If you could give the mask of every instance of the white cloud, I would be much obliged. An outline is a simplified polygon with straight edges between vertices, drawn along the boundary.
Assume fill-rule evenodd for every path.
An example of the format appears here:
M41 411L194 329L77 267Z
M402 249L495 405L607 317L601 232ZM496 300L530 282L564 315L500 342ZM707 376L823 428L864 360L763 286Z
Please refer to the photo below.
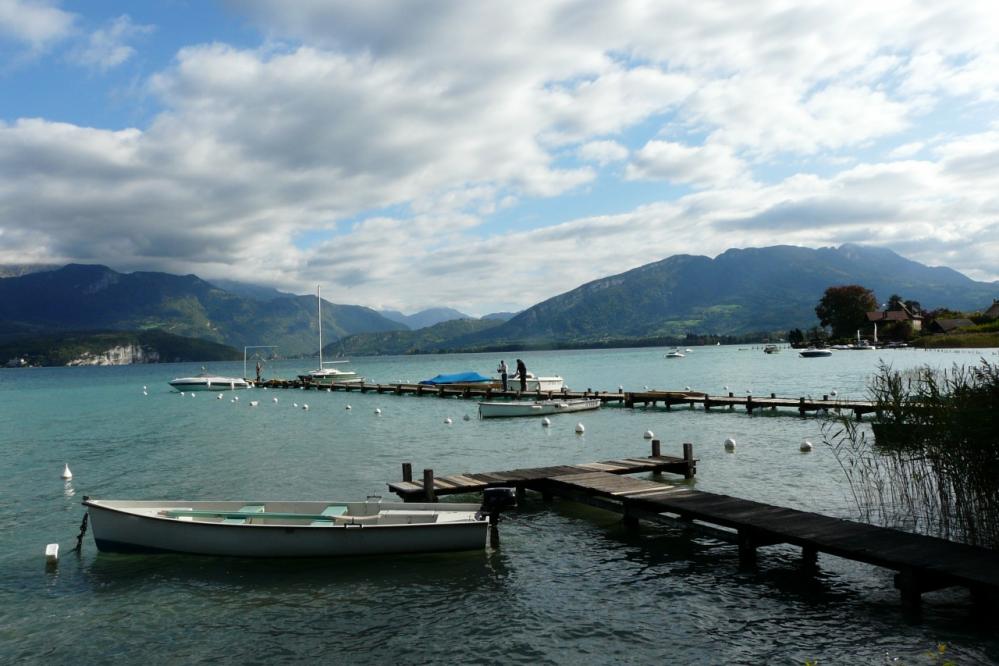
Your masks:
M602 166L614 162L623 160L627 158L629 153L628 149L619 143L614 141L602 140L604 141L591 141L579 147L578 154L580 159L597 163Z
M134 24L128 15L122 15L108 22L106 27L96 30L90 35L86 46L78 51L76 58L79 64L100 70L106 71L123 63L135 53L135 49L125 42L153 31L153 26Z
M34 51L43 50L53 43L70 36L76 17L71 13L61 10L52 3L44 0L0 0L0 37L4 36L27 45Z
M665 180L676 183L689 184L699 187L724 186L746 177L747 173L746 166L743 161L735 157L729 149L716 145L688 146L672 142L655 140L648 142L643 148L636 152L626 170L626 178L633 180Z

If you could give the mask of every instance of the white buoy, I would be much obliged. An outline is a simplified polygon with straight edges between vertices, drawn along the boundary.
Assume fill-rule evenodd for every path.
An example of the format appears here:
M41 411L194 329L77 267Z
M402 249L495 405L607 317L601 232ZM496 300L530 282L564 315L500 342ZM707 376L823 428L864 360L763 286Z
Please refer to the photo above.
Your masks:
M46 545L45 553L46 563L52 565L57 564L58 560L59 546L57 543L51 543Z
M643 387L645 391L648 391L649 390L649 386L648 385L644 385L644 387Z
M309 409L309 405L307 404L303 404L302 407L302 409L306 411Z
M730 452L734 452L736 448L736 441L731 438L727 438L724 443L724 447L726 451Z
M64 464L64 469L61 476L62 479L69 480L73 478L73 474L68 466L68 464Z
M233 400L239 402L239 396L234 396Z
M466 414L463 416L463 420L466 421L470 421L471 419L470 415Z
M688 391L692 390L691 389L691 388L688 384L686 387L685 385L685 390Z
M143 394L144 396L148 396L148 392L145 390L143 390Z
M544 419L543 417L542 423L543 427L549 427L551 423L549 418L545 417Z
M278 403L278 401L279 401L277 397L275 397L272 399L274 403Z
M376 415L380 415L381 414L381 410L380 408L376 408L374 411L374 412Z
M582 423L577 423L575 427L575 432L578 434L582 434L586 431Z
M723 390L727 392L728 390L729 392L729 387L730 386L727 385L723 386Z
M259 402L260 401L250 401L249 404L251 407L255 407L258 406Z
M752 390L747 389L746 391L747 395L752 395Z
M193 392L190 394L192 398L196 397L196 393Z
M647 430L643 435L644 439L653 439L654 435L654 434L651 430Z
M451 425L453 421L452 420L450 417L446 417L448 418L445 418L444 423L448 425Z
M218 401L223 399L223 394L221 393L220 392L217 396Z
M622 392L623 390L623 385L619 385L618 388L619 392Z
M296 401L294 404L293 402L293 407L296 408L298 408L298 404Z
M839 394L838 393L836 390L832 390L831 393L832 396L835 397Z
M349 404L347 404L345 408L347 410L351 410L352 408L353 407Z
M235 404L235 399L230 399L230 403L233 404Z
M147 390L147 386L145 384L142 388L144 392L145 391Z
M813 446L811 442L807 440L803 440L800 446L800 452L809 452L813 450Z
M186 396L186 394L183 390L180 394L182 396Z

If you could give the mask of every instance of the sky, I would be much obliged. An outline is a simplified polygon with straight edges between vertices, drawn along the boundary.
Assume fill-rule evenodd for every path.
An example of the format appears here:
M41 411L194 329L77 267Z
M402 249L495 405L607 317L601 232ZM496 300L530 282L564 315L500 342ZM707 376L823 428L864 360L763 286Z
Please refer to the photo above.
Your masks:
M446 305L474 315L521 309L587 282L677 254L716 255L730 248L785 244L819 247L852 242L882 246L929 265L948 265L978 280L999 280L999 5L993 1L698 2L661 0L510 0L494 1L180 0L116 1L0 0L0 263L101 263L123 272L147 270L238 280L308 294L320 283L326 300L408 311Z

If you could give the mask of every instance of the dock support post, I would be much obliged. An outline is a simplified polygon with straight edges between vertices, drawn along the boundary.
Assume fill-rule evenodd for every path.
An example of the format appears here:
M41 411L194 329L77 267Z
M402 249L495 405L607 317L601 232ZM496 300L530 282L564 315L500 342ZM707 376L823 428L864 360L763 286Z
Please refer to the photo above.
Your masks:
M915 570L910 568L899 572L895 576L895 586L901 591L901 600L904 614L909 617L914 618L919 616L921 608L921 592Z
M522 503L526 497L526 488L522 485L516 485L516 496L518 503Z
M402 480L405 482L412 482L412 463L406 462L402 464Z
M740 529L738 532L738 543L740 567L747 568L753 568L756 564L756 546L754 542L753 536L750 530Z
M658 439L651 439L651 453L652 457L661 457L661 441Z
M693 447L692 443L683 443L683 458L686 465L684 473L684 478L689 479L693 478L695 473L695 464L693 453Z
M814 571L817 567L818 550L813 546L802 546L802 568L806 571Z
M423 480L425 497L427 502L436 502L437 500L434 485L434 473L433 469L424 469L423 476Z
M747 396L746 407L748 414L752 414L754 407L752 399L752 395L748 395L750 396Z

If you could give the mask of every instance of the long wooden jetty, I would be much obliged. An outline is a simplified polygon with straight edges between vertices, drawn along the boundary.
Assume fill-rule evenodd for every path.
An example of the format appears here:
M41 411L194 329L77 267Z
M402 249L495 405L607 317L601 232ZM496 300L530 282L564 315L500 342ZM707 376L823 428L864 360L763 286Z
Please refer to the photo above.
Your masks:
M636 526L639 520L673 523L711 531L714 535L738 544L740 565L755 565L758 547L787 543L801 548L805 568L814 569L819 552L895 570L894 582L907 612L918 612L922 593L959 585L969 589L976 601L993 602L999 598L999 552L936 538L729 496L695 490L683 485L670 485L626 476L636 472L675 472L692 478L696 465L691 445L685 443L683 459L659 455L659 440L653 441L653 456L582 464L434 477L432 470L425 470L423 480L412 480L410 464L404 464L404 481L389 483L389 488L407 501L435 501L438 495L477 492L489 487L514 486L521 496L527 490L539 492L547 500L557 496L622 514L626 523Z
M355 382L318 385L298 380L272 379L255 383L260 387L283 389L307 389L400 395L434 396L443 398L454 397L469 399L552 399L595 398L606 404L614 404L631 408L638 406L655 407L661 405L667 409L677 406L700 406L707 411L715 408L744 409L749 413L765 410L792 409L803 415L812 412L852 412L859 420L863 415L876 411L875 402L866 400L840 400L827 394L818 399L810 397L779 397L772 393L767 398L750 395L737 396L730 392L726 395L712 395L697 391L646 390L642 391L595 391L589 388L584 391L534 391L504 390L491 386L457 385L426 385L415 383L377 383Z

